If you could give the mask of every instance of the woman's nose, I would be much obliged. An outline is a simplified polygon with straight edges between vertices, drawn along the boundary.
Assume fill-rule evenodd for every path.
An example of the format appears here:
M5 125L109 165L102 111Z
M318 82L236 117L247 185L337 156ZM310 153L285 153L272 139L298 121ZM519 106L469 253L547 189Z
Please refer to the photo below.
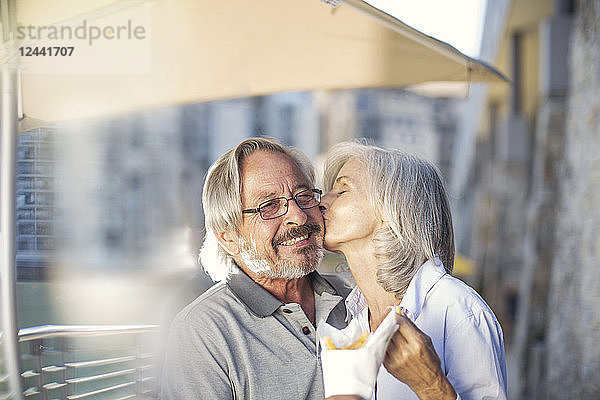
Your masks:
M321 197L321 200L319 208L321 211L322 212L328 209L330 204L331 197L330 194L332 192L328 192L328 193Z

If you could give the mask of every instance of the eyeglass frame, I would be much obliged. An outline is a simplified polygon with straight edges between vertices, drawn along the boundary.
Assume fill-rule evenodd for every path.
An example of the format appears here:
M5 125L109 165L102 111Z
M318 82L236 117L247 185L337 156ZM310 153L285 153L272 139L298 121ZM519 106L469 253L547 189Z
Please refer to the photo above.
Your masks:
M278 197L270 199L260 203L256 208L242 210L242 214L253 213L253 214L258 213L262 220L269 220L278 218L282 216L286 215L289 209L289 201L293 200L300 209L305 210L313 208L319 206L320 204L322 194L322 190L315 188L303 190L297 193L293 196L289 198L285 197ZM282 200L286 200L285 206L285 213L281 214L274 217L264 218L260 210L263 205L272 201L277 200ZM299 205L296 199L297 196L306 192L312 192L314 198L318 201L315 205L308 207L303 207Z

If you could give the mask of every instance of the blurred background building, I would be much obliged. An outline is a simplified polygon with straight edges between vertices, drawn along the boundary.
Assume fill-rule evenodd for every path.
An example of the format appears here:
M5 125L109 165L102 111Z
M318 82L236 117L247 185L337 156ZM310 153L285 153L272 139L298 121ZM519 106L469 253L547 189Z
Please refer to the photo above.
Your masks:
M56 178L61 175L55 170L56 160L54 151L56 137L54 128L39 128L19 135L18 144L16 217L17 221L17 262L18 280L41 280L44 276L44 267L53 263L53 258L56 248L57 233L56 224L60 224L60 214L56 205Z
M301 149L315 161L338 141L363 138L385 146L401 148L420 154L448 170L455 126L462 100L449 98L427 98L404 90L372 89L329 92L298 92L164 108L110 119L61 123L51 130L41 128L22 135L19 165L19 260L35 255L36 263L19 263L20 280L36 280L47 275L47 269L57 266L82 271L114 270L118 272L144 270L176 275L181 272L171 264L189 270L195 267L195 257L203 239L203 219L201 194L204 177L210 163L248 136L269 136ZM54 217L57 208L63 211L60 220ZM59 247L52 243L59 237L63 238ZM53 146L58 137L62 145Z
M596 1L522 1L488 2L487 18L492 16L494 7L502 29L487 19L482 42L482 56L500 67L512 79L512 85L474 91L475 101L466 107L479 112L467 112L459 123L458 142L467 144L463 162L455 164L450 180L453 195L464 205L455 205L455 215L459 229L458 250L472 258L479 267L473 281L497 313L504 329L508 355L509 393L511 399L579 399L600 397L600 386L595 377L600 376L600 303L599 299L600 275L594 266L599 255L600 224L598 178L600 167L598 127L599 104L596 94L599 81L600 2Z

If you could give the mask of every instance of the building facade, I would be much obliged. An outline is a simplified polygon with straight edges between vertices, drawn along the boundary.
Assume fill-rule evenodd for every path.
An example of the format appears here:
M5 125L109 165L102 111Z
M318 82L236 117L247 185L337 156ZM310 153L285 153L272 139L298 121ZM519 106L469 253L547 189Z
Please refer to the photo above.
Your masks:
M504 329L508 357L509 399L570 399L599 398L600 390L597 380L600 370L599 338L600 314L599 285L600 275L595 267L598 255L599 224L597 178L600 165L598 132L599 40L600 5L598 1L540 0L507 1L507 13L498 37L500 44L492 60L512 80L511 85L491 87L484 97L483 112L473 138L475 145L470 168L463 171L463 196L472 202L471 234L460 244L476 261L480 267L477 285L498 315Z
M53 262L53 257L60 235L61 214L56 203L55 189L57 176L61 174L56 169L55 148L57 139L55 129L51 128L40 128L20 134L18 138L16 190L16 197L17 270L19 280L38 280L44 277L43 272L45 267Z
M435 162L448 163L459 101L451 99L432 99L400 90L383 89L379 90L350 90L334 92L293 92L253 98L236 99L170 107L103 119L67 122L56 125L54 137L62 144L44 156L41 151L44 146L24 139L35 136L40 144L43 130L23 135L20 166L19 218L19 258L23 260L35 253L40 267L51 266L50 261L68 271L156 271L160 273L187 274L196 267L196 258L204 236L201 194L205 175L211 163L242 140L252 136L269 136L300 149L318 164L329 147L337 142L362 137L374 143L415 152ZM63 211L60 230L53 227L55 212L42 207L41 202L51 202ZM58 233L62 234L60 245L54 244ZM21 277L25 274L25 264L20 264ZM28 167L39 175L27 175ZM35 208L27 203L36 200Z

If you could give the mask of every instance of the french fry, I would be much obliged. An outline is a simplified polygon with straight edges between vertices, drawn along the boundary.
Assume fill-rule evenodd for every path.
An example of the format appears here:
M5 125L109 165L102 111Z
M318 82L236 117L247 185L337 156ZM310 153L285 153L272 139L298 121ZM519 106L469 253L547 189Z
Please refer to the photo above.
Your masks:
M369 336L369 332L364 332L359 338L359 339L352 344L348 346L343 347L343 349L356 349L361 348L366 344L368 336Z
M324 339L326 344L326 348L327 350L331 350L336 349L336 347L332 340L328 336L324 336L323 339Z

